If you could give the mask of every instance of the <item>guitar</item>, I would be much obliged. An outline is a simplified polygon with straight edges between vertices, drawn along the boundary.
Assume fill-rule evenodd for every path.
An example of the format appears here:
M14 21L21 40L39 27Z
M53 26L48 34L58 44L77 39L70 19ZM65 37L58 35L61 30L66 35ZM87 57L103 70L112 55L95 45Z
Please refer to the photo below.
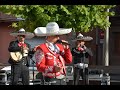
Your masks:
M28 50L24 49L26 50L23 50L23 53L19 52L10 52L10 55L13 61L18 62L22 60L22 58L28 56Z

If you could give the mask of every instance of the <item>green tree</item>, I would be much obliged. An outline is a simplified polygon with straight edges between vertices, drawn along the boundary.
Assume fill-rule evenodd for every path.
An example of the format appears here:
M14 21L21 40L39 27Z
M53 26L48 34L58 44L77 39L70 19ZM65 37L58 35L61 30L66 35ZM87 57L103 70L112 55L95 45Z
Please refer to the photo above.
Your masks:
M100 27L98 28L103 29L105 30L108 26L109 28L111 23L107 20L107 16L112 16L116 14L112 11L113 12L107 12L107 9L110 9L116 6L114 5L0 5L0 11L4 12L2 13L12 14L16 16L16 17L20 17L26 19L23 21L21 21L17 23L13 23L12 26L17 28L18 29L22 27L29 31L33 32L36 27L42 26L46 26L47 23L51 21L53 21L57 22L60 26L61 27L65 27L67 28L72 27L75 31L79 31L88 32L92 30L94 29L92 28Z

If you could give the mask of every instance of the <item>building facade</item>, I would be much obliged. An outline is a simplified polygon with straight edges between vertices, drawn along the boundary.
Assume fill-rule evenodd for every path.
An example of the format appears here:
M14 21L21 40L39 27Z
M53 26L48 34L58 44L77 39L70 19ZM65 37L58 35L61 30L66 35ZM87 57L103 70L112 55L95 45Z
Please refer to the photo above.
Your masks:
M8 47L11 40L14 40L14 37L10 36L10 32L13 32L15 29L10 26L12 23L12 22L16 22L20 20L19 19L11 15L3 14L5 13L0 12L0 64L7 64L8 62L9 56Z

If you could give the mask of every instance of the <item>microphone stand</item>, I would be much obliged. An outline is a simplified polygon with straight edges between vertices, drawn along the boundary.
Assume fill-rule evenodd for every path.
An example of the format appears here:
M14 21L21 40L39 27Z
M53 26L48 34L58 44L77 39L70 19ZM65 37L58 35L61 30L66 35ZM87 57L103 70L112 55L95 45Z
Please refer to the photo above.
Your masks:
M33 86L34 84L34 79L35 81L34 76L34 66L35 62L32 58L31 56L32 63L33 75Z
M34 64L36 63L33 59L34 51L32 49L30 50L28 56L29 54L30 59L32 62L32 67L33 77L32 81L34 86Z

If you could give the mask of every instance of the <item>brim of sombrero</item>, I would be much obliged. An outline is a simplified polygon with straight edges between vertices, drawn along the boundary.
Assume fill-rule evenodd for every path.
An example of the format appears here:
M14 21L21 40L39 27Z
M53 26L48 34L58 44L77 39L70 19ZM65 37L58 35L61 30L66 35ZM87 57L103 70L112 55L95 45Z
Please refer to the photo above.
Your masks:
M49 32L48 34L46 27L39 27L34 30L34 34L37 36L48 36L61 35L70 33L72 30L72 28L59 28L59 31L55 32Z
M94 39L92 37L88 36L83 38L79 38L77 39L77 38L71 41L79 41L77 40L85 41L92 41Z
M27 39L30 39L34 37L35 35L32 33L28 32L22 33L18 33L14 32L9 34L12 35L10 36L17 37L19 35L25 35L26 40Z

